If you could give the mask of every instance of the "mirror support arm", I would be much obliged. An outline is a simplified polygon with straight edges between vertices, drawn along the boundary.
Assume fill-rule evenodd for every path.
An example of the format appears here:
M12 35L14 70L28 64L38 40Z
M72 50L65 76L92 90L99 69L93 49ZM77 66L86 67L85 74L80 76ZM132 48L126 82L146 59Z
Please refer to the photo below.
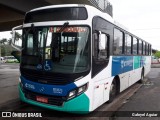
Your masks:
M12 47L13 47L19 51L21 51L21 48L19 46L15 45L15 38L16 30L21 30L23 27L23 25L18 25L20 26L17 26L13 28L12 29L12 42L11 43Z

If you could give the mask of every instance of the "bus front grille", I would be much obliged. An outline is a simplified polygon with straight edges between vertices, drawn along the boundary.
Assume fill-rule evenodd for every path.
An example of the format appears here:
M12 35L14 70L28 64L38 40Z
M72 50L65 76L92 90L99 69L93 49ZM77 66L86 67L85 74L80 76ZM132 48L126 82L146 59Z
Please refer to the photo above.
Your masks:
M24 89L23 90L23 91L25 95L25 96L27 99L32 100L38 102L40 102L36 100L37 95L38 96L43 97L48 99L48 103L44 103L47 104L58 106L62 106L63 104L66 100L66 98L62 96L57 96L45 95L37 93Z

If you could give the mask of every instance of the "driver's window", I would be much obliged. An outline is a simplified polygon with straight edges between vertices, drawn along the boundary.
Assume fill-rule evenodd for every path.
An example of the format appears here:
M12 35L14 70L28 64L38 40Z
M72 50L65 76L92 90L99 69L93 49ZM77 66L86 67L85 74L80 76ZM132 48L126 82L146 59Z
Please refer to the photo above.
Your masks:
M109 35L108 37L106 33L105 41L106 47L105 49L100 49L99 46L100 46L99 43L100 45L99 40L99 36L100 32L95 31L97 32L93 33L93 56L96 61L102 60L106 60L108 56L107 51L108 53L108 43Z
M99 36L98 32L94 32L93 35L93 55L94 59L97 59L98 57L98 44Z
M104 40L105 48L103 49L99 49L98 58L99 59L103 60L107 59L107 50L108 48L107 47L108 43L107 45L108 41L108 37L105 33L105 42Z

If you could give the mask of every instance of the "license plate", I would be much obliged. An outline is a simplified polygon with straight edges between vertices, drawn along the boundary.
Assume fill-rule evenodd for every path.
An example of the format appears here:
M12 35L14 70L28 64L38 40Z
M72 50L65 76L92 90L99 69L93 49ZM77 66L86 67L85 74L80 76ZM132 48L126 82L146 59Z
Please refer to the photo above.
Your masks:
M36 96L36 100L40 102L47 103L48 103L48 98L39 96Z

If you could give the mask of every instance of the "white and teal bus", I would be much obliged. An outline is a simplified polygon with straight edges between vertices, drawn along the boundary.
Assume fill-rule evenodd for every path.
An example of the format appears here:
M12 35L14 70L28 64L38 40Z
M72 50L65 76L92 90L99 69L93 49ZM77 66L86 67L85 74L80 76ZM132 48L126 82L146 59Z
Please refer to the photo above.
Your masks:
M124 90L138 81L143 81L146 74L150 71L151 63L151 44L150 44L119 26L115 23L112 17L94 7L87 5L70 4L66 5L56 5L38 8L27 12L22 27L22 39L21 60L20 67L19 90L19 95L21 100L26 103L50 109L75 113L85 113L93 111L104 103L113 101L116 95ZM12 43L14 45L14 38ZM13 29L13 34L15 30Z

